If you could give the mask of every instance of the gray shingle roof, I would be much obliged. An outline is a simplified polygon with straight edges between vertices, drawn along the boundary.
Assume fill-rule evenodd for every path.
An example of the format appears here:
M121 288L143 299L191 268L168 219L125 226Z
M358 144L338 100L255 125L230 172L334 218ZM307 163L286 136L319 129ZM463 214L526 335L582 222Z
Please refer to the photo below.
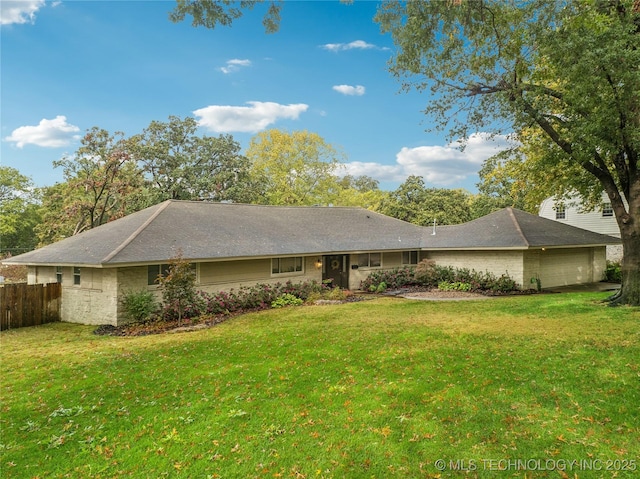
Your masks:
M37 250L12 258L11 263L34 264L58 264L110 265L160 262L174 257L180 252L185 259L194 260L232 258L265 257L273 256L385 250L419 249L422 235L421 227L361 208L341 207L293 207L211 203L170 200Z
M293 207L211 203L170 200L34 251L11 258L10 264L111 266L165 262L179 253L187 260L224 259L376 251L429 249L493 249L616 244L619 240L508 208L462 225L438 227L436 235L431 235L432 227L421 227L361 208L341 207Z
M512 208L506 208L461 225L445 226L436 228L436 235L432 235L432 230L426 232L422 246L425 249L506 249L510 248L519 249L549 247L562 247L619 244L619 239L568 225Z

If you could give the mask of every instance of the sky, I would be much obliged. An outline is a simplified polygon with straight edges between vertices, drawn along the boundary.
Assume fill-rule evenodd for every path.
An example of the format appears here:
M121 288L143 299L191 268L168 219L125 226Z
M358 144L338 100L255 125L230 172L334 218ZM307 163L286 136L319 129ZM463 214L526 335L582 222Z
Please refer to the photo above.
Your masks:
M0 5L0 163L30 177L37 186L48 186L63 180L62 170L53 166L54 161L74 155L83 133L95 126L129 136L140 133L153 121L167 121L170 116L197 118L200 134L210 136L230 134L245 150L255 133L273 128L289 131L305 130L316 133L341 152L346 174L371 176L379 181L381 190L394 190L410 175L422 176L427 187L462 188L475 193L481 163L505 146L504 136L489 141L487 132L475 132L462 152L456 139L448 142L446 132L431 132L432 121L422 112L430 100L430 92L402 92L400 83L387 69L395 49L390 35L383 35L373 19L378 5L372 1L357 1L349 5L331 1L284 1L279 33L266 34L261 23L265 8L258 7L228 27L194 28L189 19L173 24L167 17L176 3L172 1L1 0Z

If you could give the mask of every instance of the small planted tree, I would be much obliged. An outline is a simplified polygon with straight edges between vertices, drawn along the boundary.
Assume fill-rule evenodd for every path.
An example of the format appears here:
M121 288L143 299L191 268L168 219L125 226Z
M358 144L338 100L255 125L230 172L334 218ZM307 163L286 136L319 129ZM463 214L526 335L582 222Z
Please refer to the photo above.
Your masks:
M200 313L202 300L197 293L196 286L196 274L190 263L179 256L170 259L168 273L159 275L158 279L158 283L161 287L163 300L163 316L167 319L177 319L180 323L183 318L193 317Z

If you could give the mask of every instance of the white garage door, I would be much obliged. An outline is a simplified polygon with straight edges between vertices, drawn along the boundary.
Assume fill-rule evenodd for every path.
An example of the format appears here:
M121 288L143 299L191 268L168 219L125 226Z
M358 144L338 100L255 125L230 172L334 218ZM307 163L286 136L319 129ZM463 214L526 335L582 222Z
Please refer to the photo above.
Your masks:
M544 288L576 284L580 284L593 282L593 269L592 269L593 257L592 248L580 248L578 249L553 249L540 252L540 277L543 289Z

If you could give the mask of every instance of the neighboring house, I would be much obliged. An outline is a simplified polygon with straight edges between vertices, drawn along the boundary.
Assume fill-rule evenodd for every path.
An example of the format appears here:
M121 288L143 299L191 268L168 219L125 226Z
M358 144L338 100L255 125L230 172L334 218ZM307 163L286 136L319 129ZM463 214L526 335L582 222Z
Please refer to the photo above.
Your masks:
M610 202L606 194L603 192L601 206L591 211L585 211L579 198L575 197L565 200L552 197L545 199L541 204L539 210L539 216L560 222L569 225L595 232L620 238L620 231ZM611 261L620 261L622 258L622 244L607 245L606 253L607 259Z
M544 287L601 281L605 265L605 246L620 240L568 226L517 210L508 208L462 225L437 227L421 227L361 208L341 207L293 207L211 203L170 200L40 249L11 258L6 263L28 265L30 283L63 282L62 321L90 324L120 324L125 320L120 300L125 293L146 289L157 290L156 278L171 259L180 256L195 265L198 289L212 292L264 283L332 280L336 286L355 290L372 271L417 264L423 258L432 258L439 264L509 275L525 288L531 287L531 278L539 277Z

